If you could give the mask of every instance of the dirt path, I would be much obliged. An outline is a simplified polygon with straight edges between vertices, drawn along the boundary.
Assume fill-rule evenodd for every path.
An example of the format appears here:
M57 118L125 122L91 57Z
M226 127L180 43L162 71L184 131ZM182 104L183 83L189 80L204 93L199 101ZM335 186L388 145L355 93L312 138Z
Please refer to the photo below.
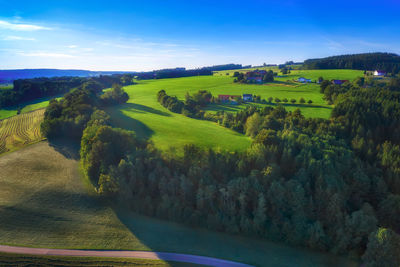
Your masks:
M55 256L71 256L94 257L107 257L130 258L150 259L170 261L192 263L220 267L248 267L252 265L249 265L231 261L208 257L185 254L161 252L135 251L114 251L84 250L56 249L39 248L19 247L0 245L0 252L10 253Z

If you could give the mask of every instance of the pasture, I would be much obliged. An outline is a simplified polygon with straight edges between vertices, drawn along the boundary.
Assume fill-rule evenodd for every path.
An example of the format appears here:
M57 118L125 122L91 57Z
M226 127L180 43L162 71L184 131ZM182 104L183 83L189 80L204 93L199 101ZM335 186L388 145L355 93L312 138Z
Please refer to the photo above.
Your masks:
M0 156L0 244L34 247L83 249L132 250L175 252L215 257L242 262L259 266L357 266L356 262L329 254L291 247L263 240L231 235L193 228L170 222L150 218L132 213L121 207L117 208L99 198L82 182L75 147L62 143L50 145L46 142L40 142L17 151ZM0 255L0 260L4 257L10 257L10 255ZM47 263L48 258L38 260Z
M299 108L306 117L313 117L328 118L333 107L326 103L319 92L319 85L315 83L303 84L292 81L302 76L314 81L321 76L327 79L345 79L352 80L358 76L362 76L364 72L355 70L293 70L290 74L276 78L274 82L262 85L234 83L230 75L219 75L153 80L140 80L137 85L126 86L125 89L130 97L129 102L123 105L106 109L112 117L113 125L119 127L135 131L138 137L151 140L157 148L166 151L179 152L184 144L194 143L202 147L220 150L244 150L252 143L249 138L212 122L188 118L180 114L172 113L158 103L156 99L156 93L163 88L168 94L183 99L187 92L192 93L202 90L209 90L216 97L220 94L240 95L245 93L259 95L264 99L270 97L290 100L294 98L297 102L293 104L289 102L282 105L289 111ZM206 108L207 112L225 111L234 112L253 104L243 104L241 105L210 105ZM27 103L20 112L26 112L47 106L49 99L41 99ZM17 107L0 110L0 119L12 116L17 113ZM307 101L312 100L313 104L299 104L299 98L303 98ZM266 105L275 106L274 102ZM257 104L260 108L265 105Z
M20 112L21 114L35 110L47 107L49 103L49 101L53 98L40 98L35 100L26 102L20 105L19 107L17 106L8 107L3 109L0 109L0 120L14 116L18 114L18 110L20 107Z
M156 93L163 88L168 94L183 99L187 92L192 93L202 90L209 90L215 96L222 94L240 95L246 93L259 95L263 98L274 97L292 99L297 99L297 104L284 104L285 109L292 110L299 108L306 117L315 117L328 118L333 107L325 103L319 91L319 85L315 83L303 84L285 81L304 76L317 79L320 75L324 75L328 78L343 79L353 79L363 72L350 70L336 70L308 71L296 70L286 77L280 78L275 82L262 85L233 83L233 78L225 75L204 76L154 80L140 80L138 84L125 87L130 99L127 104L107 109L112 116L114 126L136 131L137 136L152 140L159 149L167 150L171 147L180 148L183 144L194 143L204 147L210 147L229 150L242 150L249 146L250 140L246 137L224 128L212 122L193 119L169 111L157 102ZM244 108L249 104L242 105L211 105L207 107L206 112L227 111L234 112ZM313 100L312 104L300 104L299 100L302 96L306 101ZM266 105L275 106L274 102Z
M20 148L24 146L38 141L42 139L42 136L40 130L40 124L43 119L45 109L40 109L38 110L14 116L4 120L0 120L0 154L5 152L14 150Z

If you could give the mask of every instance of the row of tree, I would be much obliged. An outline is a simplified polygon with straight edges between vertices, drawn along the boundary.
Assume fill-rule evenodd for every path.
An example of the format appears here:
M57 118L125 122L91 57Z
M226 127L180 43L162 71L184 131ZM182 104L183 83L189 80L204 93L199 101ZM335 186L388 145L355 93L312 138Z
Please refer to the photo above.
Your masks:
M304 61L303 68L308 69L347 69L370 70L380 70L397 75L400 70L400 56L396 54L386 53L364 53L366 54L343 55L339 56L335 56L317 59L309 59Z
M96 77L85 78L83 77L65 77L43 78L26 79L14 80L13 90L0 90L0 108L18 105L26 101L28 101L43 97L51 97L69 92L72 88L76 88L82 86L86 83L96 84L97 87L102 88L108 88L115 84L119 84L126 85L133 84L133 74L122 74L124 75L115 74L113 75L103 75Z
M216 101L210 92L205 90L200 90L192 95L191 96L188 92L185 96L185 101L181 101L175 96L171 96L167 95L165 90L160 90L157 94L157 99L159 103L171 111L175 113L179 113L189 117L198 118L203 118L205 112L201 109L208 104Z

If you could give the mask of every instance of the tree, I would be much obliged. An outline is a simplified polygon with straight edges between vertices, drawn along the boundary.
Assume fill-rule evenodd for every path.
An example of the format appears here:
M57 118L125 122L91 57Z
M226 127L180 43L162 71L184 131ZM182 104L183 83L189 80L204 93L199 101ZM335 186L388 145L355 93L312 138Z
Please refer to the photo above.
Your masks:
M308 100L307 102L308 104L312 104L314 102L312 100Z
M275 100L276 103L280 103L282 101L280 99L276 97Z
M255 113L247 119L245 127L246 131L246 135L253 137L257 135L260 128L263 120L259 113L255 112L257 113Z
M389 267L394 266L400 266L400 236L390 229L384 228L379 228L379 229L370 234L368 242L366 251L362 258L365 266L372 267L385 266Z
M289 101L293 104L297 103L296 102L296 99L292 99Z
M320 82L324 81L324 79L321 75L318 79L318 83L322 83Z
M263 80L263 82L273 82L274 80L274 74L272 70L270 70L264 75Z
M273 97L268 97L268 102L271 103L272 103L273 99Z
M286 99L285 97L282 101L285 103L289 102L288 101L287 97Z
M306 103L305 99L304 98L300 98L299 102L302 104Z

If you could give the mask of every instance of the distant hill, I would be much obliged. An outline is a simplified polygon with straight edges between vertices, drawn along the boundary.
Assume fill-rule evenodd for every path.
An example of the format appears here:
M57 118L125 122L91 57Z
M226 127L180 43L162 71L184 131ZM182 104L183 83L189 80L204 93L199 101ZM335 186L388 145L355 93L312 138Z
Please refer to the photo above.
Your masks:
M28 79L40 77L46 77L48 78L55 77L72 76L85 77L116 74L130 73L132 72L104 71L100 71L78 70L73 70L51 69L16 69L14 70L0 70L0 83L10 83L15 80L20 79Z
M324 58L310 59L304 61L304 68L309 69L346 69L369 70L381 70L386 72L395 74L399 73L400 69L400 56L396 54L390 53L365 53L363 54L357 54L347 55L333 56Z

